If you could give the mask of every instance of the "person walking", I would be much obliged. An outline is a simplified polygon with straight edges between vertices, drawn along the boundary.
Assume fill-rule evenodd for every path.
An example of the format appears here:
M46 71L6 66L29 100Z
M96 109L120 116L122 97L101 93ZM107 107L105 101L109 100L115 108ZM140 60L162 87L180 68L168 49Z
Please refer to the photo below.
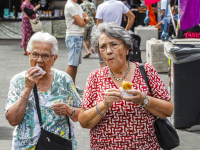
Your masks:
M24 53L22 54L27 55L26 48L27 48L27 44L31 37L33 33L32 30L31 24L29 20L30 19L35 19L36 17L36 12L38 8L39 10L40 6L41 5L37 5L35 8L30 2L32 0L22 0L21 3L22 3L21 7L22 13L23 11L22 22L22 35L21 48L24 48Z
M82 0L83 3L81 4L80 5L83 10L88 16L90 20L90 21L84 28L83 41L84 39L83 44L83 46L85 50L86 51L84 56L82 57L84 58L88 58L91 54L89 50L90 46L90 41L92 29L95 24L96 20L95 18L96 14L96 8L94 4L95 3L92 3L87 0Z
M169 94L166 89L164 84L153 66L147 63L143 64L149 81L151 89L151 94L141 74L138 62L129 62L128 59L133 47L133 40L130 34L123 27L119 26L115 23L111 22L112 23L103 23L99 25L95 31L91 40L94 50L100 54L108 66L94 70L88 77L82 101L82 107L78 116L79 123L84 128L90 129L90 149L93 150L146 150L159 150L160 146L155 132L154 123L156 119L155 116L162 118L171 117L174 107ZM126 90L127 94L132 94L132 96L124 96L120 89L124 80L132 84L132 90Z
M79 4L77 4L77 0L68 0L65 6L64 15L65 13L66 27L67 27L66 32L66 40L65 38L66 45L68 52L68 65L66 71L72 78L72 79L75 85L75 80L77 72L78 66L82 61L82 56L83 40L84 26L89 23L89 18L83 11ZM82 92L83 90L79 89L81 88L76 87L76 88L78 92Z
M57 53L58 51L58 43L55 37L47 33L37 32L31 37L27 47L27 52L30 64L30 68L24 71L17 74L11 79L10 84L8 95L4 112L7 119L11 126L16 126L13 135L12 150L23 150L27 149L32 150L39 149L41 136L43 129L49 132L58 136L63 140L65 139L69 139L71 135L72 150L77 150L77 142L75 137L74 126L73 122L77 122L81 104L81 99L79 95L75 89L73 82L70 76L66 73L62 71L52 68L58 57ZM41 119L39 122L39 117L37 111L36 103L37 99L34 95L34 85L37 90L38 95L39 107L41 111ZM67 145L62 145L67 148ZM40 67L40 69L36 67Z
M128 18L127 24L125 29L128 31L129 30L130 30L134 22L135 16L129 9L125 4L120 1L114 0L107 0L107 1L99 5L97 9L97 15L96 13L97 23L97 27L100 23L105 22L114 22L118 24L119 25L121 25L122 19L122 15L125 14ZM106 66L106 64L103 60L99 54L99 57L100 67L102 67Z

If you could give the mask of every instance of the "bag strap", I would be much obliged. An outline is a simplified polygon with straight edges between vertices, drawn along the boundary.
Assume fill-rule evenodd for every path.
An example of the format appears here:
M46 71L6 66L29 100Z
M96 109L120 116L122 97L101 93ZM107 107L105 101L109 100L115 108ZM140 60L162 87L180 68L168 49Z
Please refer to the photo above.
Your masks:
M39 100L37 91L37 87L36 84L35 84L33 89L35 98L36 105L38 117L39 119L41 129L42 128L42 124L41 113L39 105ZM69 118L68 116L67 119L69 126L69 139L71 139L71 130Z
M139 63L139 67L141 74L147 85L149 89L149 92L152 96L151 91L151 87L150 87L148 78L145 70L144 65L143 63Z
M89 9L93 15L94 22L95 22L95 18L94 14L89 6L89 4L88 6L85 2L86 5Z
M35 83L33 90L34 92L36 106L37 110L38 117L39 119L41 129L42 128L42 124L41 113L39 105L39 100L37 91L37 87Z

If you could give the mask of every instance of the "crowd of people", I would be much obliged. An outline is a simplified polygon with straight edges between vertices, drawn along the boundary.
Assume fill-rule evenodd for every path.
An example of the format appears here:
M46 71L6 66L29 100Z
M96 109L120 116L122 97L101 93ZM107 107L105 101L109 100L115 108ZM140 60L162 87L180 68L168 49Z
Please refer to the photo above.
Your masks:
M25 149L37 149L37 144L41 134L41 127L46 130L65 139L71 138L72 149L77 150L77 142L75 138L75 134L73 122L79 121L82 127L90 129L90 148L94 150L105 149L160 149L154 127L155 117L163 118L170 117L173 111L173 104L170 96L163 82L152 65L145 63L144 65L151 89L151 93L140 72L139 63L129 61L130 54L133 49L133 39L129 32L136 18L127 6L127 2L123 2L115 0L108 0L98 6L96 11L95 5L87 0L82 0L83 2L80 6L76 0L67 0L64 10L66 25L66 36L65 40L68 53L68 64L66 72L52 68L58 57L58 43L55 37L47 33L39 32L33 33L28 18L35 18L35 12L41 8L42 3L32 5L29 0L23 0L21 7L23 12L22 25L23 36L21 46L24 47L24 55L28 55L30 64L30 68L14 76L11 80L4 113L8 121L12 126L16 126L13 135L12 150ZM90 57L90 46L93 53L98 53L99 57L100 67L92 72L88 77L84 91L77 86L75 81L78 68L82 61L82 58L86 58ZM121 89L123 80L133 84L132 89L126 91L130 96L124 95ZM35 87L38 94L42 126L37 115L36 98L34 92ZM122 27L121 23L125 16L126 20L126 26ZM80 91L84 93L82 99L79 95ZM82 55L83 46L86 54ZM52 4L48 4L47 9Z

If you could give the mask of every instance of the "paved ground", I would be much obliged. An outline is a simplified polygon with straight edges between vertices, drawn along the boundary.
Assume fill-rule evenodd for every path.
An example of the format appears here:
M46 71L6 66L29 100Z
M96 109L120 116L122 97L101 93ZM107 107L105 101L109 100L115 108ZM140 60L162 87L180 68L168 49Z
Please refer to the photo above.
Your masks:
M23 50L20 47L20 40L0 40L0 97L0 150L11 150L11 144L13 127L9 125L9 124L5 118L3 112L8 91L9 86L9 82L13 75L29 68L30 67L28 57L22 55ZM193 132L189 132L186 130L177 130L180 138L180 146L174 150L200 150L200 131ZM83 64L79 66L76 82L76 84L82 88L86 87L85 86L86 80L90 72L95 69L99 67L98 59L96 55L91 55L90 59L83 59ZM77 140L78 142L78 150L89 150L89 130L81 128L79 123L75 123ZM67 64L67 53L64 41L63 39L59 39L59 47L58 58L54 66L56 68L65 71ZM166 86L168 82L168 78L166 73L160 75ZM142 53L142 58L145 63L146 60L144 50Z

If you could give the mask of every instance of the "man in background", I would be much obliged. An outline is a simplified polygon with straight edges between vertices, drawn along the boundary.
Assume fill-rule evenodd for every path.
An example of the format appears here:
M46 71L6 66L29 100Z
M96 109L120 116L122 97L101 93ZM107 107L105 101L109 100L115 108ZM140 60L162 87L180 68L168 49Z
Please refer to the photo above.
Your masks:
M87 0L81 0L84 2L81 4L80 5L83 10L85 14L87 14L90 20L90 21L84 28L83 41L84 39L83 44L85 51L85 56L84 54L83 58L88 58L91 54L89 50L90 46L90 41L92 28L95 24L96 9L95 5Z
M65 38L67 50L68 50L68 65L66 71L71 77L75 85L75 80L77 72L78 66L82 61L82 57L83 39L84 27L88 22L89 24L89 18L83 11L79 4L77 4L77 0L68 0L65 6L64 15L65 13L66 27L67 27L66 32L66 38ZM82 92L83 90L79 88L76 85L76 89L78 92Z
M39 3L41 7L40 6L39 10L46 11L50 11L51 9L51 4L52 0L34 0L34 4L36 7Z
M125 4L120 1L114 0L107 0L107 1L99 5L97 9L97 15L96 13L97 23L97 27L99 23L106 22L114 22L118 24L120 27L122 20L122 15L124 14L128 17L127 24L125 28L127 31L130 30L134 22L135 16L129 9ZM100 67L103 67L107 65L105 63L99 54Z

